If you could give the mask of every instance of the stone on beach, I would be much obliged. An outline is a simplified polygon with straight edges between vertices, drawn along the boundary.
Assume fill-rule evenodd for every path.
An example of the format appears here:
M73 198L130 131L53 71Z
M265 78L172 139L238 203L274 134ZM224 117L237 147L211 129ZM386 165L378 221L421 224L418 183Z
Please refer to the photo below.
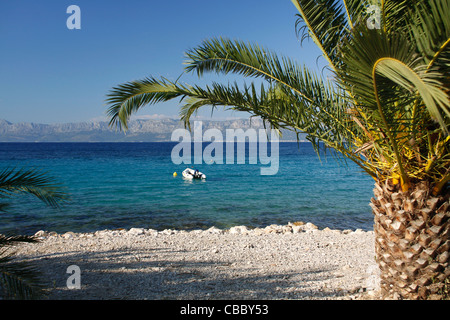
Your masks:
M129 234L134 235L143 235L145 231L143 228L131 228L128 232Z
M230 234L246 234L250 231L249 230L246 226L237 226L230 228L229 231Z
M77 235L73 232L69 232L71 231L65 233L61 236L66 239L71 239L75 237Z
M206 232L214 234L222 234L224 231L220 229L213 226L213 227L210 228L205 231Z

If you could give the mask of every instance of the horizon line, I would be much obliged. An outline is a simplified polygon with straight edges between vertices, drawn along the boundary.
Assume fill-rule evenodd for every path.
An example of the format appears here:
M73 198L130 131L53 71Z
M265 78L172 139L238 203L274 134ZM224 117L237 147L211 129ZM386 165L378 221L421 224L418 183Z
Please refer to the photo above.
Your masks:
M28 123L48 125L62 124L81 123L91 123L110 122L107 118L100 117L96 117L87 120L83 120L70 122L65 121L57 122L52 122L48 123L31 121L11 121L7 119L1 118L0 117L0 121L4 121L10 124L21 124ZM229 117L223 117L211 118L200 116L190 120L193 121L226 121L249 120L249 121L256 120L262 120L259 118L255 118ZM144 116L133 117L128 120L130 121L146 121L173 120L177 120L181 122L183 121L175 116L165 116L157 115L157 117L149 116L148 117Z

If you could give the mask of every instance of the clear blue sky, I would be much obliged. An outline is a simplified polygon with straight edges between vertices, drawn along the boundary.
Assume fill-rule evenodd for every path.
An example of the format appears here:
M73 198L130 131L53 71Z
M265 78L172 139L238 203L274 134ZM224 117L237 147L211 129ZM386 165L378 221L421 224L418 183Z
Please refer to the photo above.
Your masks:
M109 90L118 84L152 75L158 77L162 75L174 81L183 72L184 51L201 43L205 39L219 36L251 41L294 59L320 72L321 66L317 66L316 59L320 53L311 41L300 44L295 33L296 9L290 0L230 0L226 1L210 0L173 1L133 0L122 1L104 0L16 0L0 2L0 118L13 122L57 123L87 121L105 116L105 97ZM144 108L138 115L177 115L179 107L177 101ZM67 7L73 4L81 8L81 30L69 30L65 24L70 15L66 13ZM235 113L219 113L215 117L242 116ZM190 83L199 82L193 77L182 77L184 81ZM205 115L211 113L205 110Z

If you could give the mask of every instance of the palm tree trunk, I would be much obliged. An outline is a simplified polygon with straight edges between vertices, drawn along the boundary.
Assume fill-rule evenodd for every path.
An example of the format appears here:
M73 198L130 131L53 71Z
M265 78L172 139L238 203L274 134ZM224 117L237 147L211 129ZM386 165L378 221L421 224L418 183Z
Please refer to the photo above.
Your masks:
M450 194L448 190L442 195L436 197L432 196L430 184L423 181L412 186L408 192L402 192L398 185L393 185L389 183L375 183L374 196L371 200L371 205L374 215L375 247L376 257L381 273L381 292L384 297L391 297L396 296L402 299L438 299L449 298L450 276L449 258L450 238Z

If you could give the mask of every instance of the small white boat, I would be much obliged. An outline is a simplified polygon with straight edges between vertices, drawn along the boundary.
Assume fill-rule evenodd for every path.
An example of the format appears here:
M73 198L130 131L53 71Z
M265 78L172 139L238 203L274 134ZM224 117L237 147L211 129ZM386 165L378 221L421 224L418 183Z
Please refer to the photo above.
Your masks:
M206 179L206 175L201 172L200 171L188 168L186 168L182 173L183 177L187 179Z

